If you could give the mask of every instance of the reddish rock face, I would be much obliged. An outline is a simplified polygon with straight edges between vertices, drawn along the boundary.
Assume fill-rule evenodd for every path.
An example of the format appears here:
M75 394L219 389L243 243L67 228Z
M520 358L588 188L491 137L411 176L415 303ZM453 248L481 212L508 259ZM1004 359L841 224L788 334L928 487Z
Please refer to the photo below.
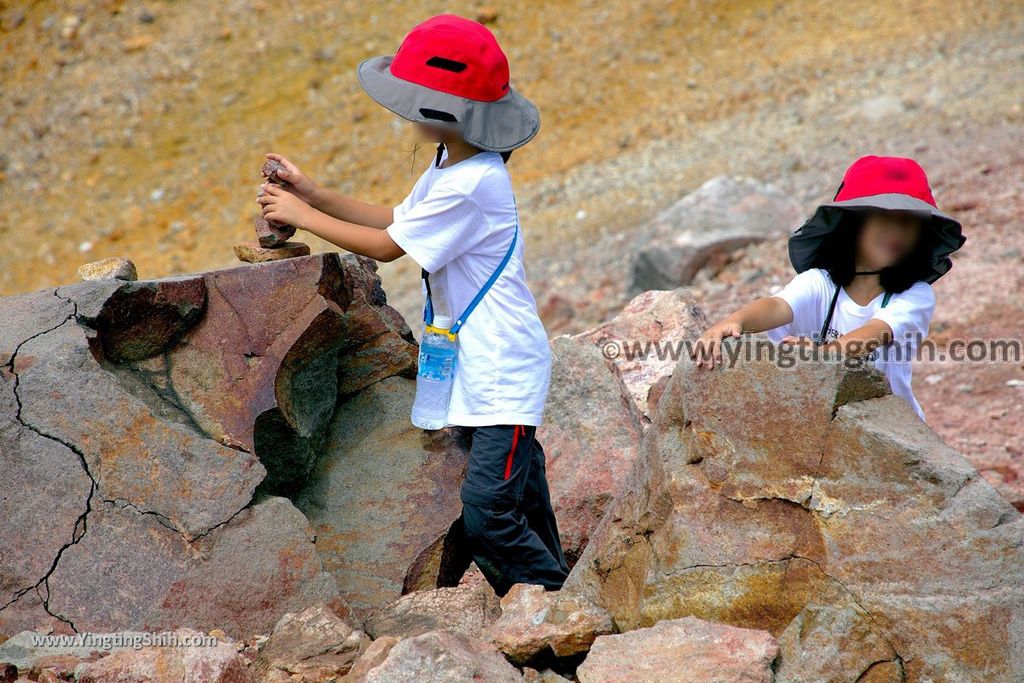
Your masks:
M552 340L553 365L551 387L544 421L538 437L545 448L549 485L566 556L571 565L583 551L591 534L621 488L638 454L641 434L649 423L651 390L670 376L685 342L697 337L708 324L698 305L680 290L648 292L637 297L616 318L588 332Z
M712 680L721 683L770 683L775 680L772 664L780 650L774 638L765 631L738 628L689 618L661 622L650 628L644 628L617 635L601 636L595 641L587 658L577 671L579 683L627 683L635 681L655 681L666 683L705 683Z
M384 301L372 262L354 257L339 258L337 254L326 254L279 263L245 266L204 274L208 297L206 314L175 348L147 367L148 374L167 377L166 393L171 393L205 434L229 446L256 453L269 471L262 490L275 493L293 494L309 474L339 393L354 391L389 374L407 373L414 366L416 349L405 323ZM356 367L366 376L352 381ZM390 358L388 363L374 363L383 356Z
M42 626L60 632L79 630L162 629L186 623L208 629L221 628L237 636L268 631L282 614L322 601L344 611L333 575L325 572L307 521L286 499L254 494L301 487L325 444L338 395L351 396L392 374L409 374L415 367L416 346L401 318L387 306L371 261L327 255L154 281L91 281L0 301L0 468L20 495L0 497L0 547L5 549L0 577L0 635ZM458 479L461 464L444 472L443 481ZM396 553L395 574L406 570L402 553ZM411 555L430 544L410 541Z
M780 680L850 680L886 672L910 680L1014 680L1024 673L1011 645L1013 624L1024 616L1022 561L1022 519L960 455L947 446L900 399L888 395L878 373L833 362L801 362L786 370L769 361L745 360L744 347L735 366L710 372L681 361L667 387L628 482L567 582L610 610L619 627L628 630L687 615L770 632L780 638ZM966 629L976 635L968 642L958 636Z

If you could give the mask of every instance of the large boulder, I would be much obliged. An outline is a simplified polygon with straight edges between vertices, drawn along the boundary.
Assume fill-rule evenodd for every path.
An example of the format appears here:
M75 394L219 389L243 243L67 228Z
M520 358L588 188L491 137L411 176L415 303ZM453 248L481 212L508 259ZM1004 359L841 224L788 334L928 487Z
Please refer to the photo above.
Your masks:
M423 570L416 560L445 536L460 512L459 485L465 472L469 449L462 432L456 429L426 432L411 425L410 414L415 392L415 380L393 377L371 385L352 398L341 403L328 428L326 442L318 467L296 499L296 505L309 517L317 536L317 548L327 569L336 576L341 593L360 617L391 603L402 594L407 575L412 569Z
M766 630L781 639L777 681L855 680L869 672L874 680L1009 680L1024 677L1024 665L1013 633L1024 616L1024 522L965 459L942 442L900 398L890 395L878 372L841 359L807 362L768 356L769 344L756 340L728 345L725 369L708 372L683 359L672 376L628 483L566 583L608 608L622 631L688 615L738 626Z
M802 220L802 210L794 200L779 190L751 179L716 176L706 182L699 188L656 216L641 232L642 237L634 259L631 288L633 292L660 289L672 289L690 283L701 268L716 259L723 259L729 252L751 243L783 236L797 227Z
M327 442L338 396L351 397L387 377L414 373L416 346L402 318L387 305L372 261L324 254L300 259L148 281L95 280L0 300L0 468L7 476L0 499L0 636L35 627L59 632L174 628L184 623L205 629L222 628L237 636L268 631L281 616L323 601L345 611L334 576L324 570L309 523L288 499L266 494L293 493L304 487ZM423 533L435 540L443 523ZM443 471L455 480L461 469Z
M689 617L656 623L653 627L639 629L622 634L598 637L589 654L577 671L579 683L632 683L636 681L657 681L661 683L770 683L774 680L772 665L778 654L779 648L774 638L765 631L739 628Z
M261 490L291 496L301 487L314 466L339 394L351 394L386 376L414 372L416 348L409 329L395 311L387 306L372 260L327 254L209 272L203 275L208 297L206 314L172 350L138 369L163 393L172 397L207 435L227 445L255 453L269 470Z
M547 473L564 552L571 565L584 550L591 533L620 489L638 453L641 434L649 423L650 407L684 351L686 342L698 336L708 324L698 304L681 289L672 291L650 291L636 297L621 313L608 322L578 335L557 337L551 341L553 359L552 376L544 423L537 433L547 455Z

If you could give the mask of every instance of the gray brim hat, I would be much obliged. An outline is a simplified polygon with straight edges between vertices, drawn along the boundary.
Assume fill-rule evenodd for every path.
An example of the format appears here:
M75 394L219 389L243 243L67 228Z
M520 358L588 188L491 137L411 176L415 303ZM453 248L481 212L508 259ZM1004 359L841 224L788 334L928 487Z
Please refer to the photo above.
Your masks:
M539 111L533 103L510 88L504 96L497 100L489 102L470 99L438 91L394 76L389 68L394 57L385 56L367 59L358 68L358 75L361 86L373 100L399 116L410 121L457 130L466 142L483 150L495 152L507 152L523 146L538 133L540 125Z
M844 213L859 211L896 211L917 214L927 221L930 227L929 233L925 238L930 240L932 258L929 272L924 274L924 281L932 283L952 268L951 254L963 246L966 240L962 233L962 224L929 203L909 195L898 193L885 193L826 203L818 207L813 216L790 237L788 247L791 262L798 274L814 267L817 254L826 237L835 231L842 222Z

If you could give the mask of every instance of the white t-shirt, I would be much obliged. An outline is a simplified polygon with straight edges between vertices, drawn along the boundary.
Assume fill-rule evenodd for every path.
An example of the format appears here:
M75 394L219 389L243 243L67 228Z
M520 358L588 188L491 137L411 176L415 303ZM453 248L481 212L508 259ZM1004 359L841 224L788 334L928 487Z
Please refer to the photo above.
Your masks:
M826 340L830 341L864 325L874 318L889 324L893 334L893 343L874 352L874 364L888 379L892 392L908 401L917 414L924 420L924 414L911 389L912 368L911 362L921 341L927 334L935 303L934 292L929 284L919 281L906 291L892 295L887 306L883 307L884 293L862 307L848 296L845 289L840 292ZM820 269L810 269L798 275L775 296L787 302L793 312L793 320L790 324L767 331L769 338L778 343L786 335L813 337L820 332L836 288L827 271Z
M387 230L392 239L428 273L435 315L448 315L454 322L496 270L508 249L519 221L510 177L499 153L483 152L444 169L431 165L418 181L407 198L394 209L394 222ZM540 426L549 385L551 356L547 335L525 280L523 234L521 230L513 254L498 279L459 331L457 364L447 423L464 426L484 426L508 424Z

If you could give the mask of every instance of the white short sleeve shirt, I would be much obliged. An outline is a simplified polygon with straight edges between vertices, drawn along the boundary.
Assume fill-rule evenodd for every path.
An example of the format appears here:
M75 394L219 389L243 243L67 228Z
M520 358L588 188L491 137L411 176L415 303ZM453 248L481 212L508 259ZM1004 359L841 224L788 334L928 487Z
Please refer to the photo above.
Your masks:
M446 168L431 165L418 180L409 196L394 210L394 222L387 230L392 239L428 273L435 313L457 319L495 271L508 250L519 222L510 177L499 153L483 152ZM457 366L447 423L465 426L516 424L536 426L541 423L550 378L551 358L549 343L533 297L526 284L523 237L520 233L512 256L504 270L459 332Z
M892 295L888 304L883 309L884 293L864 306L859 305L841 289L826 339L830 340L853 331L874 319L881 320L889 325L893 332L893 344L875 351L874 364L886 377L894 394L905 399L924 421L924 414L911 389L912 362L921 341L927 334L935 303L935 297L930 285L922 281L916 283L906 291ZM811 269L797 275L788 285L775 295L788 303L793 312L793 320L790 324L767 331L769 338L778 343L786 335L812 337L820 332L836 287L825 269Z

